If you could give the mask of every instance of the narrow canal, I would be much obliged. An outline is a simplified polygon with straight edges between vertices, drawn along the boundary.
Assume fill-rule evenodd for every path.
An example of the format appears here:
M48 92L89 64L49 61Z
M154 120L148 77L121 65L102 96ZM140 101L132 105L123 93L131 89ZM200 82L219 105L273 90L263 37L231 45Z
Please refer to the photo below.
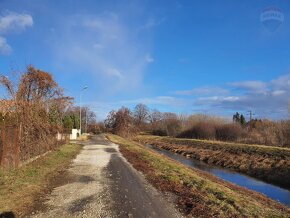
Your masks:
M191 158L187 158L181 155L162 149L156 147L151 145L146 145L147 147L156 151L159 153L171 158L185 165L190 167L199 169L210 173L224 180L235 184L249 189L254 191L259 192L276 201L278 201L290 207L290 190L284 189L274 185L261 181L243 174L231 171L223 168L210 165L198 160Z

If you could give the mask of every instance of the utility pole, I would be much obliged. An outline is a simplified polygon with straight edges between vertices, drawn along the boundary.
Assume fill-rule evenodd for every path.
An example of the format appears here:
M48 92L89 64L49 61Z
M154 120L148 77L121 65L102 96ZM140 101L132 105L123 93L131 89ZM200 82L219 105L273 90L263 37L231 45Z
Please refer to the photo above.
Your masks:
M87 133L87 123L88 121L87 116L87 112L88 108L86 106L86 115L85 113L86 119L86 124L85 133Z
M255 114L250 110L249 110L247 115L251 116L250 117L250 121L252 121L252 119Z
M288 102L288 113L290 117L290 99Z
M79 129L80 132L80 136L82 133L82 129L81 131L82 127L82 107L81 103L82 97L82 92L88 88L86 85L85 87L83 87L80 93L80 122L79 120L80 124L79 127L80 125L80 131Z

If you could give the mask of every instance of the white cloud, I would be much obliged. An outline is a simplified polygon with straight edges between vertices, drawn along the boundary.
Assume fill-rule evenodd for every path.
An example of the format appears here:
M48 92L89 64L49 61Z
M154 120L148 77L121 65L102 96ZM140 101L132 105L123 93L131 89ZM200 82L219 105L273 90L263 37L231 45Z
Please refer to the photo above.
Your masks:
M290 78L290 74L284 75L270 81L262 82L265 92L236 92L235 88L231 89L226 89L219 87L206 86L186 91L179 91L182 96L157 96L140 98L125 100L121 100L114 102L107 102L97 103L98 107L98 113L102 115L98 118L104 119L109 111L113 109L117 109L122 106L126 106L132 109L136 104L141 103L146 104L149 108L153 109L155 108L163 112L168 111L187 113L199 112L225 116L228 116L237 111L238 111L246 115L247 111L251 110L255 113L257 118L266 118L283 119L287 118L287 107L290 100L290 85L288 79ZM255 84L242 81L238 84ZM89 104L94 106L94 103Z
M287 92L284 90L276 90L272 92L272 95L277 96L285 94Z
M24 14L20 14L13 12L8 12L4 15L0 16L0 34L7 34L13 32L20 32L33 25L33 20L31 16L31 15L23 13ZM8 44L6 39L2 36L0 36L0 55L8 55L12 53L12 49L10 45Z
M286 75L284 75L277 78L271 81L270 84L271 86L277 89L285 89L290 91L290 74Z
M267 84L261 81L241 81L243 82L238 82L230 83L231 86L238 88L243 89L247 91L254 92L262 93L266 91L267 91Z
M11 54L12 50L12 49L7 42L5 38L0 36L0 55L7 55Z
M200 97L195 100L195 104L198 105L203 105L207 104L211 105L212 104L216 104L222 102L236 102L242 99L240 98L242 97L236 96L211 96L207 97Z
M258 117L262 117L283 118L287 117L288 102L290 101L290 73L279 77L273 80L268 82L254 81L248 81L232 83L230 85L246 90L247 92L243 93L235 94L235 90L231 90L228 96L212 96L197 98L195 101L195 105L199 107L202 106L206 107L212 110L235 111L242 111L252 110L256 113Z
M241 98L237 96L228 96L223 98L224 101L233 102L239 101Z
M182 95L191 95L200 96L213 95L223 95L228 93L229 91L226 89L218 87L205 86L203 87L196 88L189 90L184 90L176 91L175 94Z
M28 27L31 27L33 24L33 19L31 15L23 13L21 14L13 12L8 12L7 14L0 16L0 33L3 34L11 32L20 32L24 30Z
M289 86L287 78L290 78L290 74L288 75L281 76L271 81L264 82L265 86L263 86L267 91L263 93L261 92L254 92L236 93L234 88L233 90L207 86L194 89L184 93L182 92L182 96L160 96L139 98L127 100L122 100L114 102L109 102L97 103L99 108L97 112L102 114L101 118L104 119L109 111L112 109L117 109L122 106L126 106L132 109L136 104L141 103L145 104L151 109L155 108L161 111L171 111L185 113L199 112L219 115L228 116L237 111L241 112L245 115L248 110L252 110L256 115L257 118L270 118L279 119L287 117L287 108L290 97L290 83ZM194 95L197 93L204 94L204 96L198 95ZM218 92L220 89L220 95L219 95L213 91ZM240 84L244 84L241 80Z

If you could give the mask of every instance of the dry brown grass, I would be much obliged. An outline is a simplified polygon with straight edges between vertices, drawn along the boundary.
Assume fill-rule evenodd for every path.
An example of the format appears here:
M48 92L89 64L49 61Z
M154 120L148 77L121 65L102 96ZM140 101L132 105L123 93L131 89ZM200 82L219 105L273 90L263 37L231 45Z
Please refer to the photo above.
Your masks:
M146 135L140 135L134 138L137 141L150 144L174 152L203 161L207 163L229 168L235 171L241 172L260 179L285 187L290 188L289 180L290 176L290 149L272 146L254 145L214 141L190 139L180 139L168 137L162 137Z
M122 153L134 167L144 173L147 179L160 190L168 192L172 192L178 196L177 203L179 207L186 215L196 217L289 217L290 211L287 207L281 205L259 194L239 187L226 182L208 174L197 170L186 167L179 163L155 152L138 143L124 139L115 135L108 135L108 138L115 143L119 144Z

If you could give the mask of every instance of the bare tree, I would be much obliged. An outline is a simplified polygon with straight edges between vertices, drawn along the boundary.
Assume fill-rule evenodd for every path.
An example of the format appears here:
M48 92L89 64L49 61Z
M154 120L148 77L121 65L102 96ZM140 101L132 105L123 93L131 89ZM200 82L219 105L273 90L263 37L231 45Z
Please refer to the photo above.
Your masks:
M115 134L116 134L127 137L130 136L135 133L135 131L132 114L130 110L127 108L123 107L117 111L111 111L105 121L105 125L107 129L111 131Z
M155 109L151 111L148 117L149 122L149 126L148 130L153 134L162 135L166 135L165 131L162 127L162 113L159 111Z
M153 109L149 115L149 121L151 124L155 124L161 121L162 119L162 113L159 111L155 109L154 110Z
M167 112L165 113L163 113L163 117L162 122L168 136L175 136L180 132L181 128L181 123L178 117L175 113Z
M105 126L108 131L114 132L114 129L116 125L116 112L117 111L113 110L111 111L110 111L105 120L104 123Z
M148 107L144 104L140 104L142 103L138 104L137 104L134 109L134 119L136 126L140 128L144 127L144 126L146 122L147 120L148 122L149 111Z

